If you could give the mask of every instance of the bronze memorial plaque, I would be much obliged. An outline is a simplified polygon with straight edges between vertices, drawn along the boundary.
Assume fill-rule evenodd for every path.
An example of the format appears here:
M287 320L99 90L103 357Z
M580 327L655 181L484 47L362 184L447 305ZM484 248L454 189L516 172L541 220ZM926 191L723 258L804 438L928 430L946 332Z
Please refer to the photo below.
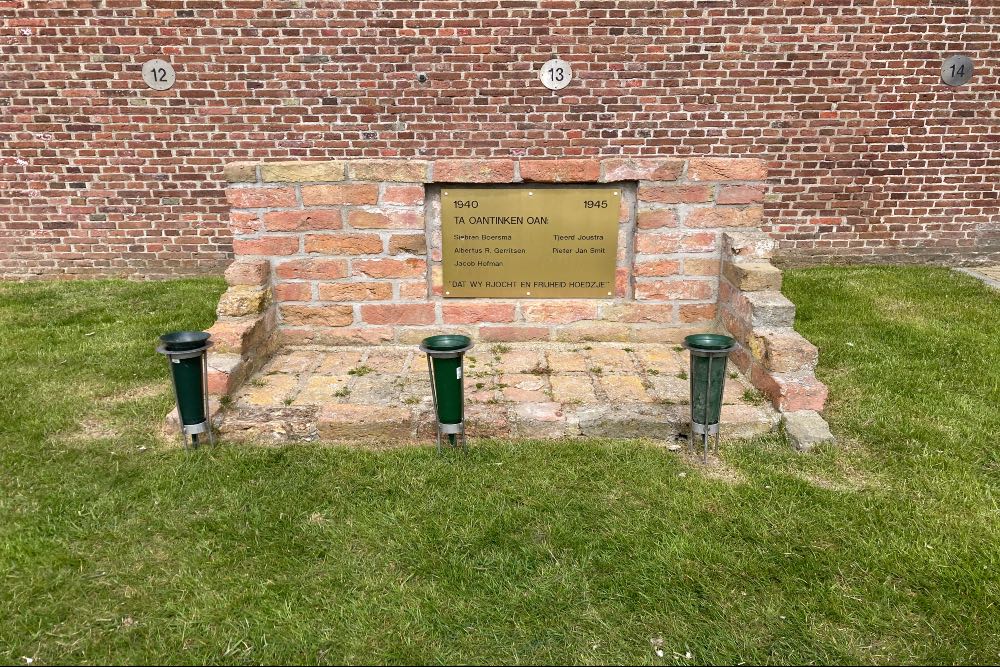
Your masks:
M518 186L501 188L445 187L441 193L441 208L444 297L595 298L612 298L614 293L621 187L567 187L535 188Z

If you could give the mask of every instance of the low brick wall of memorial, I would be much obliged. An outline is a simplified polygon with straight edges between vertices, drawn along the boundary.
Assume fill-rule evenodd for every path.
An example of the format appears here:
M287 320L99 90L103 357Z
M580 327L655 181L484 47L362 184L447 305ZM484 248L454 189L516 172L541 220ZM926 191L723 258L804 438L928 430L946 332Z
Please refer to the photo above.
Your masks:
M359 160L319 162L235 163L226 167L236 263L266 262L274 322L282 344L354 344L411 343L439 331L458 331L484 341L599 341L678 342L685 334L716 327L719 290L721 235L726 230L761 226L766 172L764 162L754 159L604 159L548 160ZM613 287L604 299L450 298L445 294L442 269L441 194L444 187L461 184L500 188L552 184L614 184L619 193L616 266Z

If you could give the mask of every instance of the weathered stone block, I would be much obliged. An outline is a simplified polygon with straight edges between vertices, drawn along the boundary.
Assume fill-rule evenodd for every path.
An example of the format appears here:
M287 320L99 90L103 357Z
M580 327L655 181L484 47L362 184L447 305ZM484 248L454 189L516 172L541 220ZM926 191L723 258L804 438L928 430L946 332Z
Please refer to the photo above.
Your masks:
M274 162L260 164L261 177L264 182L319 182L340 181L344 180L345 168L345 163L341 161L309 162L294 161Z
M774 406L783 412L789 412L803 410L823 410L828 391L825 385L815 378L811 371L783 374L771 373L762 367L754 364L751 369L751 380L753 385L768 395Z
M800 451L808 451L821 444L834 443L835 439L827 423L818 412L811 410L800 410L802 411L786 412L783 416L784 430L794 446Z
M223 171L223 178L228 182L256 182L256 169L257 163L253 162L233 162L225 165Z
M675 306L667 304L630 303L607 304L602 308L601 319L614 322L641 323L645 322L654 323L672 323L675 318Z
M742 184L738 185L724 185L720 186L716 198L716 203L721 205L761 203L764 199L764 185L757 185Z
M625 342L629 340L631 329L628 324L607 322L589 322L583 321L561 326L557 329L555 337L557 341L570 342L585 342L602 341Z
M266 259L237 259L225 270L225 279L230 286L244 285L249 286L257 286L266 284L270 277L270 261Z
M354 160L349 163L349 172L351 180L424 183L428 180L428 162L420 160Z
M768 262L749 262L737 264L726 260L722 265L723 269L723 275L738 289L745 292L770 290L780 291L782 280L782 272Z
M232 381L239 373L242 362L241 355L232 353L228 354L209 352L207 363L208 368L207 383L209 393L215 395L225 395L235 388Z
M762 291L760 292L746 292L741 295L748 302L750 309L750 321L753 328L793 327L795 312L795 305L778 291Z
M504 159L487 159L483 160L467 159L459 159L455 160L439 160L433 163L433 177L435 182L442 183L510 183L514 181L515 165L514 160Z
M256 286L231 286L222 296L217 307L218 316L229 317L240 317L258 314L264 310L270 303L271 291L267 288Z
M680 260L665 259L659 260L636 261L634 267L634 274L637 276L652 277L662 277L675 275L680 273Z
M600 176L600 164L597 160L589 159L525 159L520 161L520 172L522 180L526 182L578 182L597 181Z
M310 283L280 283L274 286L274 297L277 302L298 301L310 301L312 295Z
M723 257L728 259L734 263L754 262L771 258L777 244L770 236L758 230L746 230L744 231L728 231L723 233Z

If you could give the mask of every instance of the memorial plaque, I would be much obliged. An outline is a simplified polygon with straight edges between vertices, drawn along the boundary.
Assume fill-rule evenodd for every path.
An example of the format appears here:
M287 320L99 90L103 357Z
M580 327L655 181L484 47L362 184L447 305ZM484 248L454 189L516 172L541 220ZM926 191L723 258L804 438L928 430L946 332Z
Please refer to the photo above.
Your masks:
M444 297L609 298L614 296L621 187L592 188L572 187L540 188L521 187L485 188L447 187L442 190L441 207Z

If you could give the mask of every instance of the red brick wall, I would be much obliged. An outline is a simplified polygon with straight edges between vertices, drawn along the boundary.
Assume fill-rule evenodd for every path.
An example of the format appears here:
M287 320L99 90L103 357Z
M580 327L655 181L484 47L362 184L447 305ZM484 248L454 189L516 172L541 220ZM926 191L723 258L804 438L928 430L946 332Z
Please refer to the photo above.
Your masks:
M734 2L570 0L541 1L325 2L314 0L0 0L0 276L120 274L155 276L220 270L232 254L221 167L232 160L416 156L426 158L608 155L757 157L768 161L773 182L765 216L784 256L827 261L932 261L1000 259L998 75L1000 71L1000 3L995 0L781 0ZM978 72L970 84L954 90L939 82L942 56L961 51L974 57ZM557 95L537 83L536 67L555 53L574 64L576 80ZM178 73L177 86L162 93L147 89L138 75L142 61L159 55L170 59Z

